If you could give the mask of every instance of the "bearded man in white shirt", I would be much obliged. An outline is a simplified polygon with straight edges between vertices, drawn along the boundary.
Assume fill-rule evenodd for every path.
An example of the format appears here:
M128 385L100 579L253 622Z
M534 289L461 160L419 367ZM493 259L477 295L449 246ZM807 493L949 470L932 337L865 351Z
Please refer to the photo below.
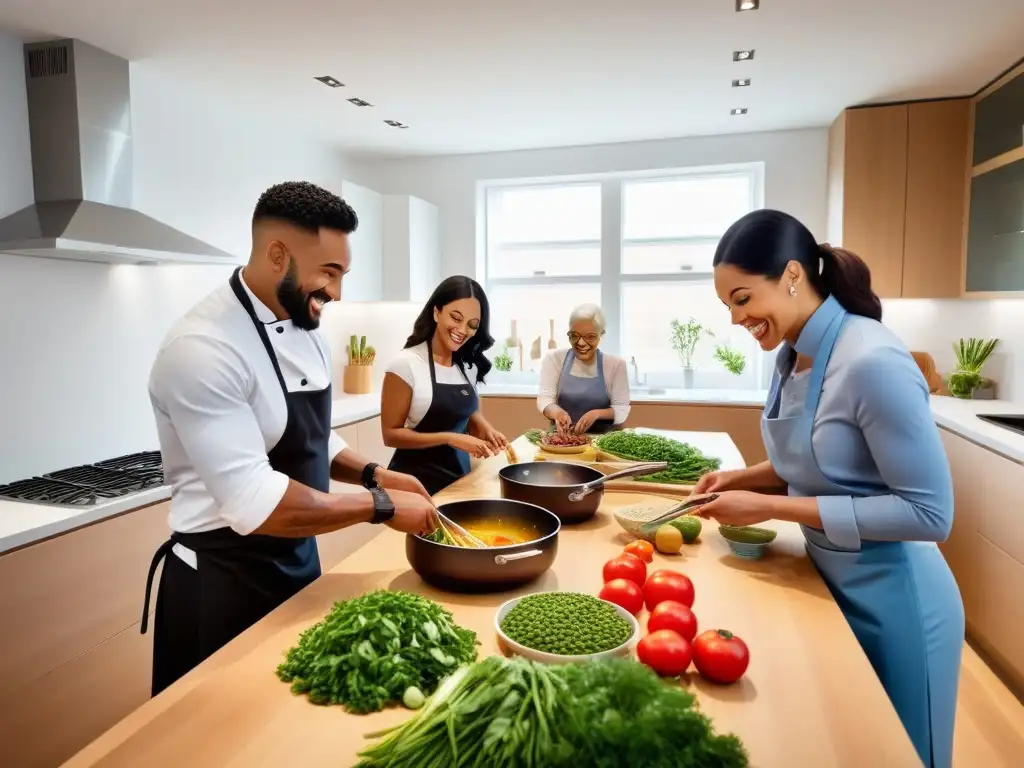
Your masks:
M252 220L252 249L248 263L183 317L165 338L153 366L149 385L167 482L171 485L170 539L155 553L147 582L141 631L146 632L150 587L158 563L166 558L157 596L152 689L154 696L236 636L321 575L315 536L360 523L385 524L402 532L425 533L433 529L434 505L417 479L368 463L331 430L331 354L318 328L324 305L341 298L343 278L352 265L349 236L359 224L355 212L339 197L310 183L289 182L269 188L259 199ZM330 494L330 479L363 485L364 493Z

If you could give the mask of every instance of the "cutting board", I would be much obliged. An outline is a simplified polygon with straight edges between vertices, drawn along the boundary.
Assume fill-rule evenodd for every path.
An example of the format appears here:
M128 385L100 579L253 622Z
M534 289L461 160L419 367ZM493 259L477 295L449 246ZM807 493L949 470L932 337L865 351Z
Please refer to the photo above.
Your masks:
M540 449L534 457L534 461L553 461L584 464L603 473L608 474L634 466L640 462L625 461L590 446L584 452L577 454L551 454ZM603 488L610 491L624 491L662 495L668 495L685 498L693 492L694 485L648 482L640 481L633 476L607 482Z

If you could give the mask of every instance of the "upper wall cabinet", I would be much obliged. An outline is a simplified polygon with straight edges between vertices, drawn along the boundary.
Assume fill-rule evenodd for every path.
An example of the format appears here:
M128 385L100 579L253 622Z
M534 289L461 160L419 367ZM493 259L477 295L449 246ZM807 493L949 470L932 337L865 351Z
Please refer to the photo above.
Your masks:
M407 195L386 195L384 199L384 273L383 288L385 300L424 302L441 280L440 213L437 207L421 199Z
M383 299L383 196L372 190L347 181L342 181L342 196L355 211L358 218L358 227L350 237L352 256L351 270L345 277L343 283L343 301L379 301Z
M852 251L865 260L872 272L872 287L881 298L949 298L961 295L966 187L966 160L969 141L970 103L966 98L844 110L829 129L828 196L829 243Z
M974 100L973 136L969 218L964 289L968 295L1001 294L1019 296L1024 289L1024 65L1023 63L980 93Z

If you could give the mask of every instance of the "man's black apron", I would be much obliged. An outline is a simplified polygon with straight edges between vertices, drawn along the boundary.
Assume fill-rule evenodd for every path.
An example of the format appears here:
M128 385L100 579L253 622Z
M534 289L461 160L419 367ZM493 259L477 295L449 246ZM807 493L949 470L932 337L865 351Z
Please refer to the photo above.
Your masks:
M318 577L321 571L315 537L289 538L252 534L243 536L226 527L203 533L176 533L156 551L148 573L141 628L143 634L147 629L150 593L155 570L176 542L196 553L198 566L195 570L176 555L167 556L157 593L152 688L154 696ZM325 493L329 490L330 473L329 440L330 431L331 387L315 392L288 392L264 323L257 318L252 303L239 278L240 268L229 278L232 290L251 318L271 360L287 404L287 424L280 439L268 455L271 467L296 481Z
M456 364L466 382L462 384L439 384L436 379L434 359L428 344L427 353L432 389L432 400L427 412L413 430L422 433L439 433L444 432L465 433L471 416L477 411L479 404L478 397L461 365ZM411 474L420 480L429 494L434 495L470 472L470 459L466 452L444 445L420 449L399 449L395 451L388 468L393 471Z

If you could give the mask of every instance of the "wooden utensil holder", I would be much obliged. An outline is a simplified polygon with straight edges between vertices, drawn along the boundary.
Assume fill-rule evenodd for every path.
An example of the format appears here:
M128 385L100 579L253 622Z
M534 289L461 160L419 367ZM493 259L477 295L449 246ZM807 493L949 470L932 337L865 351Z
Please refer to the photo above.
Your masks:
M371 392L372 386L372 365L345 365L343 373L343 391L348 394L367 394Z

